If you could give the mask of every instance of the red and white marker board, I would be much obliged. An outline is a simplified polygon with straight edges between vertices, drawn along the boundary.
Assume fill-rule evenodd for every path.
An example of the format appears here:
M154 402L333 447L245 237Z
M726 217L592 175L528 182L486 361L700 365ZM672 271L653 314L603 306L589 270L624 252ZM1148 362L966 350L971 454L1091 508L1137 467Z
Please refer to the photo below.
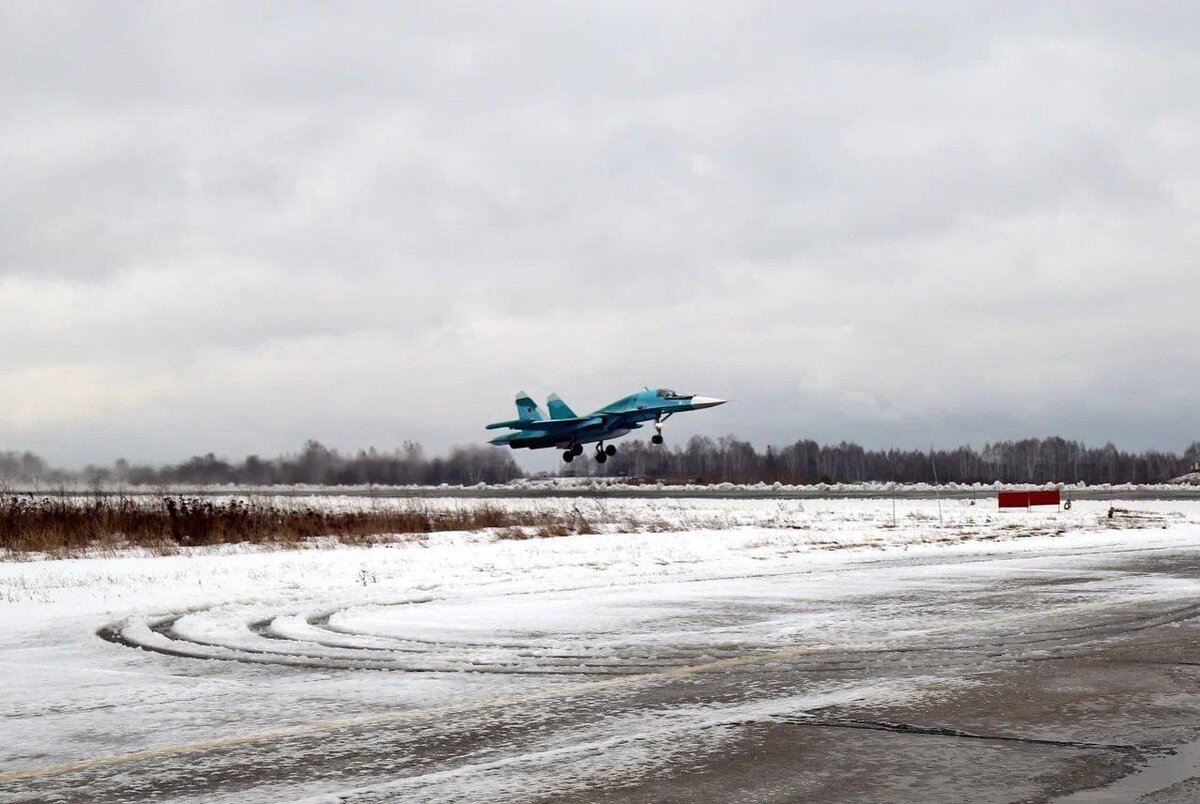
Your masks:
M1061 502L1061 492L1057 489L1051 490L1013 491L998 492L998 508L1029 508L1033 506L1046 505L1058 506Z

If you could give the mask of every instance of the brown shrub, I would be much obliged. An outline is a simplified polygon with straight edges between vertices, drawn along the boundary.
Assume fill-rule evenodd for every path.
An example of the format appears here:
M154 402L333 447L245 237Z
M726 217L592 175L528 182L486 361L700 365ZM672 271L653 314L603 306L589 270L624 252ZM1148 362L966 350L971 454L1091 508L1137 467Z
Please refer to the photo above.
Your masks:
M22 495L0 493L0 549L18 553L38 552L64 554L100 547L143 546L165 555L181 547L233 543L293 544L317 537L334 537L348 543L372 543L387 535L497 529L499 538L529 538L524 528L533 528L539 537L596 532L595 526L578 512L512 511L492 505L466 506L448 510L432 509L421 501L409 501L396 505L380 505L362 510L338 510L310 505L285 505L269 499L212 499L183 496L145 497L116 496Z

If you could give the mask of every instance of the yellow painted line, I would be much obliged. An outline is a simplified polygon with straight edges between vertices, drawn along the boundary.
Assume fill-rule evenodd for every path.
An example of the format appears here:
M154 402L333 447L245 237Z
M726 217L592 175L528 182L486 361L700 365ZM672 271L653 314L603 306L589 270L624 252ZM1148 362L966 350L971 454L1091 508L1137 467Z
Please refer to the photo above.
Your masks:
M319 721L240 735L217 738L10 771L0 772L0 783L40 778L55 775L195 754L214 750L275 741L343 729L420 721L486 709L547 700L621 686L719 671L757 663L797 657L826 650L831 646L809 646L766 653L750 654L695 665L675 667L649 673L613 677L608 679L576 682L523 693L514 693L473 701Z

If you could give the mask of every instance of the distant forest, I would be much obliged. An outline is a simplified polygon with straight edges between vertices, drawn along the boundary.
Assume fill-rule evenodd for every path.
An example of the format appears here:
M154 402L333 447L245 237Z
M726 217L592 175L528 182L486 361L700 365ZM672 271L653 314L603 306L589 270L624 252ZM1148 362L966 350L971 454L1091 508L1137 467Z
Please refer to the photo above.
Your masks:
M696 436L680 447L658 447L639 441L618 442L619 453L601 466L590 459L588 451L578 460L559 469L562 475L622 476L699 483L758 483L810 484L835 482L1048 483L1155 483L1168 481L1194 470L1200 460L1200 440L1180 454L1154 451L1124 452L1109 444L1095 448L1057 437L999 442L978 450L965 446L950 450L867 450L855 444L820 445L810 439L759 451L751 444L731 436L714 439ZM382 485L502 483L525 476L508 449L485 446L453 447L446 456L427 457L420 445L409 441L394 451L363 450L344 454L310 439L299 453L267 459L252 455L237 463L208 454L173 465L151 467L120 460L110 466L89 466L80 470L55 469L33 453L0 452L0 480L11 486L51 486L62 483L123 484L136 486L233 484L266 486L302 483L321 485L378 484Z
M252 455L239 462L230 462L211 453L193 457L179 464L156 467L133 464L120 459L109 467L91 466L75 471L55 470L39 457L30 453L0 452L0 478L11 484L99 483L144 486L167 485L207 485L230 484L263 486L295 484L336 485L378 484L385 485L467 485L501 483L524 476L509 451L489 446L453 447L446 456L427 457L419 443L408 442L393 451L361 450L352 454L343 454L310 439L299 453L267 459Z
M641 442L622 443L617 454L601 467L589 460L579 469L597 474L701 480L705 482L809 484L838 482L1013 483L1156 483L1169 481L1191 471L1200 459L1200 441L1195 442L1181 454L1154 451L1124 452L1109 444L1097 448L1056 437L999 442L985 445L981 451L965 445L951 450L868 450L854 443L823 445L804 439L787 446L757 450L749 443L728 435L717 440L694 436L683 446L667 450Z

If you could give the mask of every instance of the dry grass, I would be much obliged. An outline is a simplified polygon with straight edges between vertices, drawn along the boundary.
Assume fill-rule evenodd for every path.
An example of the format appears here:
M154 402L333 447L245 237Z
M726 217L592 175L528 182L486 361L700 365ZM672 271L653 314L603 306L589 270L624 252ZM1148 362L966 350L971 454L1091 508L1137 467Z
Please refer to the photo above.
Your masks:
M0 493L0 552L67 554L89 549L137 546L167 553L177 547L238 543L290 545L319 537L332 537L347 543L370 543L388 535L495 529L500 538L533 538L597 532L597 525L579 511L513 511L488 504L451 509L433 509L416 500L358 510L340 510L309 505L286 505L267 499L211 499L177 496L146 498L95 495L85 497Z

